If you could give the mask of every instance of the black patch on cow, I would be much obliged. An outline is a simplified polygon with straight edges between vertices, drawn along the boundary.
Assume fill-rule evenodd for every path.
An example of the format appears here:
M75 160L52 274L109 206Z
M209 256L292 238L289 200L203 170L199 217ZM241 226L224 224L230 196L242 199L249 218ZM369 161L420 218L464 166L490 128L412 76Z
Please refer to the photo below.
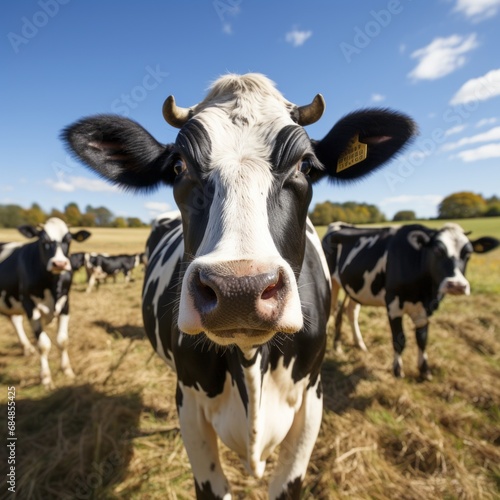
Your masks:
M183 238L182 232L172 243L170 243L169 242L170 246L167 251L163 254L162 260L160 265L163 266L169 261L172 255L178 247L181 242L182 242Z
M291 481L287 484L286 488L275 500L296 500L300 499L301 495L302 480L300 476Z
M204 482L199 486L197 481L195 479L195 483L196 497L197 499L210 500L222 500L222 498L214 494L212 490L211 485L209 481Z
M142 308L143 314L143 320L146 332L154 350L157 351L157 341L155 333L156 319L154 309L154 299L156 295L159 282L159 278L155 280L145 280L144 283Z
M179 132L175 144L177 145L172 155L180 154L185 161L188 169L191 174L200 177L207 173L210 166L212 146L210 136L202 123L195 118L188 121L187 123Z
M175 394L177 410L182 407L183 401L183 395L182 390L179 385L180 384L177 384L176 391L176 396Z
M371 285L371 291L374 296L376 296L384 289L385 285L386 277L386 273L384 272L379 272L375 277Z

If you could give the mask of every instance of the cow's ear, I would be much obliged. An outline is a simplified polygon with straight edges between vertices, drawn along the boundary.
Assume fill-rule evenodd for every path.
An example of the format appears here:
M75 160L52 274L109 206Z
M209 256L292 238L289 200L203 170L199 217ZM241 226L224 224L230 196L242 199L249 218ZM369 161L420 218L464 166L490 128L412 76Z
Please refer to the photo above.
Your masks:
M172 150L172 145L165 146L156 141L146 130L134 121L115 115L98 115L83 119L65 128L61 134L61 138L71 152L79 159L105 179L122 187L134 190L150 190L156 187L162 182L169 184L173 182L175 175L167 171L167 158Z
M24 236L28 238L34 238L39 236L40 232L41 231L34 226L32 225L22 225L17 228L20 233Z
M485 253L490 251L496 248L500 245L500 241L495 238L491 237L482 237L470 242L472 243L473 249L475 253Z
M327 175L332 179L340 182L353 180L364 176L380 167L402 149L417 134L417 127L414 121L404 114L384 109L366 109L348 114L336 123L328 134L320 141L313 141L316 156L324 166L326 170L316 172L311 177L313 181Z
M422 230L417 229L409 232L407 236L408 243L416 250L419 251L426 245L430 242L431 236Z
M78 242L82 242L89 238L91 235L92 234L88 231L84 230L81 230L75 233L71 233L72 237L72 239Z

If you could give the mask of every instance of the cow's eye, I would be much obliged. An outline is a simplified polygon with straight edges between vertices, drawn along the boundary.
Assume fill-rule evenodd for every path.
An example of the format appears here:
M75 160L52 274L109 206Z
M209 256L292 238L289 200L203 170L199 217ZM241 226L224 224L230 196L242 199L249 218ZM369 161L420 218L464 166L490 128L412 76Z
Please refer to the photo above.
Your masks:
M438 241L437 241L435 247L434 245L434 250L435 254L439 257L447 257L447 252L446 247L442 242Z
M174 171L176 175L178 175L183 172L186 168L186 166L184 160L181 158L177 158L174 163L173 168Z
M47 243L44 244L45 249L48 250L51 248L51 244L47 242Z
M307 158L304 158L300 160L300 161L297 165L297 169L305 175L309 174L311 170L312 166L312 164L311 160Z

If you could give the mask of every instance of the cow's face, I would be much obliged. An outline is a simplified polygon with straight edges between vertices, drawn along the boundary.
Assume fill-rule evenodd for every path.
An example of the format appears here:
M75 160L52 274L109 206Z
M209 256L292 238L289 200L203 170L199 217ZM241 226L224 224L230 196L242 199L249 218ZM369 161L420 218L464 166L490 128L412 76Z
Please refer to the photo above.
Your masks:
M303 321L296 279L304 256L305 240L305 223L312 190L308 175L311 168L320 166L305 130L293 121L290 112L292 106L266 81L257 90L243 92L236 86L228 93L229 80L220 86L226 91L221 103L220 90L214 88L211 96L199 106L201 110L181 129L169 160L177 173L174 185L174 195L183 217L186 257L189 263L183 280L179 311L179 329L188 334L204 333L218 344L241 343L259 344L266 341L278 331L291 333L302 329Z
M79 241L83 241L89 237L90 233L82 230L74 234L70 233L65 223L61 220L55 217L47 220L47 222L39 227L27 225L18 228L21 233L29 238L38 237L39 254L42 265L49 273L58 274L72 270L71 263L69 257L69 249L70 243L73 238Z
M339 122L322 141L311 141L302 127L319 119L325 105L319 96L308 106L298 107L285 100L270 81L261 75L228 75L218 80L202 103L188 109L177 108L172 97L165 102L164 115L168 122L181 129L174 144L162 147L138 125L122 118L105 116L83 120L64 131L64 138L78 155L102 175L117 183L138 188L147 188L161 181L173 185L175 199L182 213L186 266L180 293L178 325L182 332L195 335L203 332L216 343L223 345L236 343L243 348L267 342L276 332L295 333L303 327L303 319L297 281L304 257L305 243L305 223L312 194L312 182L326 175L339 180L356 178L366 174L390 158L416 131L412 121L401 115L380 110L349 115ZM355 135L368 145L368 158L350 169L338 171L337 161Z
M438 293L441 298L444 294L457 295L470 295L470 285L465 276L466 268L472 253L484 253L498 247L498 241L493 238L485 237L470 241L459 224L447 223L438 231L431 236L425 236L424 247L427 252L429 265L428 270L438 289Z

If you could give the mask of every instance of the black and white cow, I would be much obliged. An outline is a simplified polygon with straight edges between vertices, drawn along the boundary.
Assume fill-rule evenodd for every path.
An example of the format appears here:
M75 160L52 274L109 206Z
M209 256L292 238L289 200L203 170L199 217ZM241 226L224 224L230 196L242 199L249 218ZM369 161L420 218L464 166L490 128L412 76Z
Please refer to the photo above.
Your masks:
M45 326L58 316L58 325L57 344L61 351L61 368L67 377L74 377L67 350L69 313L69 292L72 275L72 268L68 257L71 240L84 241L91 235L88 231L82 230L72 234L63 221L57 218L49 218L47 222L39 227L28 225L19 227L19 231L28 238L37 238L37 240L26 244L14 243L4 244L0 252L0 313L10 317L26 354L30 353L33 349L22 327L23 312L27 315L36 337L41 363L41 380L43 385L47 387L53 386L48 360L51 342L45 330Z
M87 287L86 292L90 293L95 284L98 286L101 281L105 281L109 277L113 277L115 283L118 274L122 272L127 283L131 280L131 273L134 268L138 266L141 261L141 254L132 254L108 255L92 253L86 257L85 266L87 273Z
M319 94L310 105L298 107L286 100L266 77L256 74L223 76L213 84L204 101L188 109L177 107L172 96L164 102L163 113L167 123L181 129L174 144L161 145L137 123L118 116L100 115L83 119L64 130L63 136L77 156L110 181L130 189L147 191L161 184L171 185L182 217L158 220L149 241L148 262L143 290L143 317L147 333L155 350L177 373L177 405L182 436L193 469L197 498L231 498L230 489L219 460L217 437L238 453L249 472L261 478L269 455L281 444L278 465L269 488L270 498L299 498L302 480L319 430L322 414L320 368L326 344L326 327L330 306L330 279L319 239L307 218L313 182L326 176L339 182L361 178L391 158L414 135L415 125L407 116L385 110L369 110L353 113L340 120L322 141L311 141L302 127L319 120L325 106ZM342 171L336 163L355 136L368 145L367 159Z
M77 252L69 255L69 257L71 265L73 271L77 271L82 268L85 264L89 254L85 252Z
M361 349L367 350L358 325L360 305L383 306L387 309L395 354L393 368L395 376L403 377L402 358L405 342L402 319L404 314L408 314L416 327L416 339L419 350L418 365L421 377L431 379L426 350L429 318L438 307L444 295L469 295L471 286L465 277L466 265L472 253L484 253L498 247L499 241L489 236L470 241L460 226L453 223L445 224L439 231L417 224L378 228L360 228L342 223L334 223L329 226L322 243L332 277L332 315L335 311L339 290L344 289L346 297L335 318L335 347L339 350L342 314L344 307L352 329L355 342Z

